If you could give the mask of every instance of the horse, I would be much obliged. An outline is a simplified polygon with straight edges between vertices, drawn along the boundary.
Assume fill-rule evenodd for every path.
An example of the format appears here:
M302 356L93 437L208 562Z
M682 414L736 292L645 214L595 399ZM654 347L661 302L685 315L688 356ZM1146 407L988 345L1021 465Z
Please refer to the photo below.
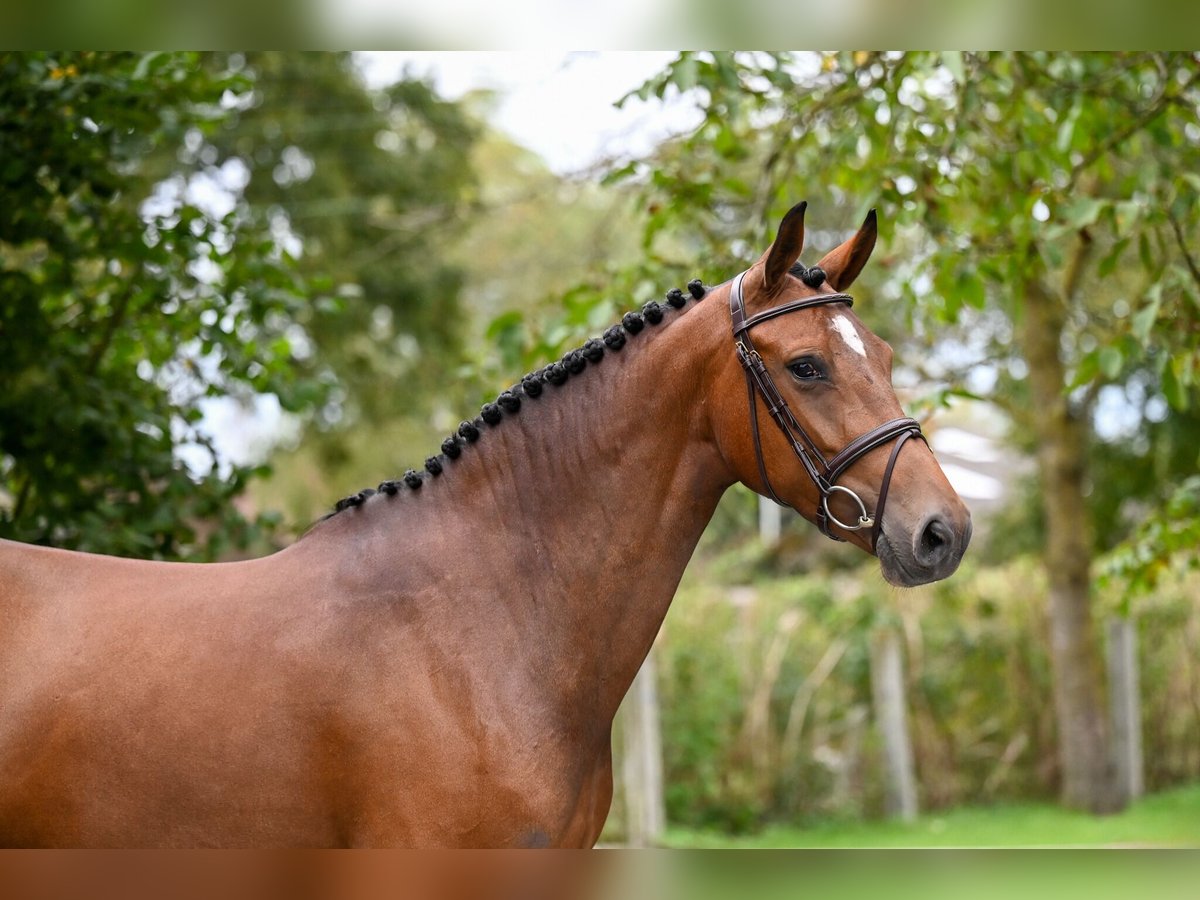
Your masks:
M25 847L590 847L598 840L612 797L611 729L615 713L656 636L688 560L723 493L737 481L796 510L827 534L877 556L884 579L901 587L945 578L956 569L971 537L970 515L891 387L892 350L854 315L848 290L868 260L878 233L874 210L856 233L810 268L801 264L805 203L785 214L772 244L748 270L714 288L695 281L645 305L562 359L526 376L458 428L422 468L347 498L294 544L263 559L201 564L131 560L0 541L0 845Z

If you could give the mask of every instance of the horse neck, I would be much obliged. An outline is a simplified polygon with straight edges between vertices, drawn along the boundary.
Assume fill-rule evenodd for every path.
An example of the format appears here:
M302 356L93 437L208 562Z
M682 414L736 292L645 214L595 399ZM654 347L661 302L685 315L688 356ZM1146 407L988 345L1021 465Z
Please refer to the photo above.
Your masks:
M566 703L611 717L654 640L687 563L719 499L732 480L709 431L704 394L705 361L730 350L726 324L716 303L709 299L646 329L558 388L547 384L541 398L525 398L520 412L483 431L481 438L416 494L402 497L426 530L438 533L437 545L458 556L454 563L488 600L447 613L474 617L500 615L531 636L529 652L545 655L550 671L569 672ZM373 497L362 511L379 510L379 540L394 541L397 529L387 522L389 498Z
M713 314L721 311L708 301L649 327L560 388L547 387L546 393L483 439L495 446L482 445L465 484L491 509L509 553L534 555L541 565L533 575L531 615L547 619L544 634L556 636L555 652L592 668L579 673L580 688L598 693L579 700L613 714L655 638L689 559L729 480L709 431L703 394L705 361L719 350L714 337L723 333Z

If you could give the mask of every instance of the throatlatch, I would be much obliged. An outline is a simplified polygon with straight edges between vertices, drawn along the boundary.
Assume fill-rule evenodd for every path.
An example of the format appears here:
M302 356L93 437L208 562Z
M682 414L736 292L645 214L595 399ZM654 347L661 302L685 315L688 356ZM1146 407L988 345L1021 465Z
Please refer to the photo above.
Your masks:
M732 281L729 304L737 356L746 374L751 424L759 475L770 497L781 505L791 507L775 493L767 473L762 451L757 412L757 398L761 397L771 415L820 493L816 517L818 527L828 538L845 541L831 531L831 523L849 533L871 527L871 546L874 551L881 528L883 512L893 471L901 448L912 436L925 440L919 422L909 416L891 420L856 438L830 459L826 459L791 411L754 346L749 333L752 327L775 317L809 308L837 303L853 304L853 298L847 293L826 294L792 301L756 314L747 318L742 287L746 272L742 272ZM835 483L846 470L870 451L892 440L896 441L885 470L874 514L870 516L863 500L851 489ZM829 499L836 493L844 494L857 505L859 516L855 524L841 522L829 508Z

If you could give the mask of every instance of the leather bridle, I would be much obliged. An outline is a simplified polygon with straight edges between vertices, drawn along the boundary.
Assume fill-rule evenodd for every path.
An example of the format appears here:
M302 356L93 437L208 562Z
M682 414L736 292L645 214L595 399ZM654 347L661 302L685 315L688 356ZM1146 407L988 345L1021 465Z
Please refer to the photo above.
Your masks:
M883 513L893 471L901 448L912 436L925 440L919 422L909 417L893 419L856 438L830 459L826 459L791 411L767 370L750 337L750 329L766 320L801 310L836 303L853 304L853 298L845 293L824 294L788 302L748 317L745 308L742 285L746 272L742 272L732 282L729 304L737 355L746 375L751 425L759 474L769 496L780 505L791 507L775 493L768 477L762 451L757 412L757 393L820 493L815 521L824 535L835 540L846 540L831 532L831 523L849 533L871 527L871 548L875 548L881 528ZM853 490L835 483L846 470L870 451L892 440L896 441L885 470L874 514L869 516L864 502ZM859 506L859 518L856 524L843 523L829 509L829 499L836 493L844 494Z

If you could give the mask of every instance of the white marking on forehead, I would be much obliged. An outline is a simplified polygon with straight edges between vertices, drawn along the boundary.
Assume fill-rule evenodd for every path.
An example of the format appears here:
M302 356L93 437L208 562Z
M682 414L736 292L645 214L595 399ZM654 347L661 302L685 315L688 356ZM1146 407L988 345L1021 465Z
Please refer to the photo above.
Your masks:
M831 326L842 338L849 347L864 358L867 356L864 344L854 324L845 316L841 314L836 314L831 321Z

